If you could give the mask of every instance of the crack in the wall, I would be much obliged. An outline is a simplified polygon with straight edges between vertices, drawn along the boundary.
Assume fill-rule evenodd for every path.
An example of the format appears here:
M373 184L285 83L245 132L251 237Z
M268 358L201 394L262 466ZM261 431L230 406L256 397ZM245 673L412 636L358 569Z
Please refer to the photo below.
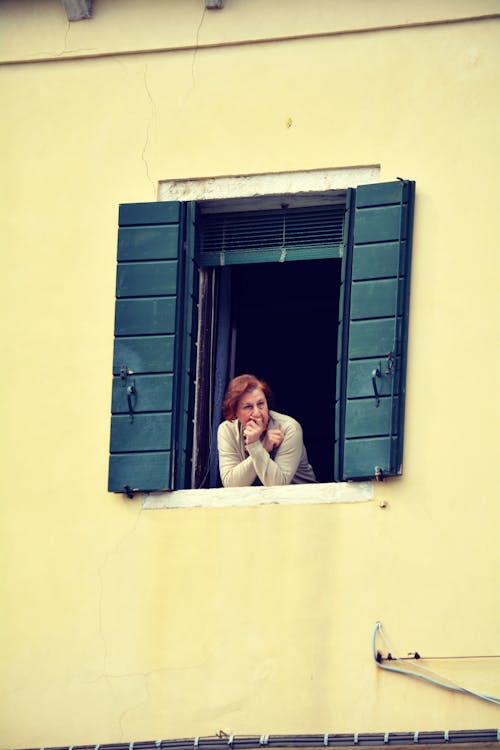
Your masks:
M184 107L189 97L195 88L195 70L196 64L197 54L199 50L199 41L201 30L204 20L206 11L206 7L204 6L200 20L196 31L193 52L191 62L191 84L187 91L185 95L184 100L181 106L181 111Z
M142 672L127 672L115 674L106 673L92 680L82 680L79 684L88 685L94 685L102 681L106 683L109 691L113 694L113 680L140 679L143 681L143 687L144 697L133 705L129 706L118 713L117 722L122 740L125 740L125 730L124 723L127 715L147 705L152 699L152 694L149 684L149 680L155 675L159 675L199 669L205 665L212 657L216 650L213 647L206 656L199 662L195 664L189 664L176 667L163 667Z
M154 675L164 673L176 673L198 669L206 665L211 658L218 649L214 645L203 659L193 664L184 664L177 666L165 666L145 671L116 673L106 673L90 680L80 680L79 684L88 685L96 684L105 678L107 681L131 678L143 678L147 679Z
M70 23L68 19L66 26L62 51L56 54L56 57L60 57L67 53L68 52L67 47L67 42L70 29Z
M205 16L206 10L206 6L204 6L199 24L196 32L195 45L193 52L191 71L192 85L191 91L195 86L195 69L196 59L199 47L199 40L201 29Z
M199 663L174 667L166 667L135 673L127 673L116 675L108 675L108 684L111 679L136 678L142 678L144 682L144 689L145 697L134 705L124 709L120 714L118 718L119 727L122 741L126 739L124 724L126 715L135 711L148 704L151 700L152 696L148 681L154 675L159 675L163 673L181 672L187 670L195 670L205 666L212 657L216 650L214 646ZM241 707L238 703L237 710Z
M145 706L150 701L151 697L150 691L148 685L147 674L143 676L145 698L133 706L130 707L123 710L118 717L118 722L121 740L124 741L126 738L125 731L123 723L127 714L137 710L142 706Z
M150 173L149 164L146 158L146 151L148 147L150 138L150 130L156 116L156 108L147 79L147 64L144 67L144 83L145 89L151 104L151 115L146 128L146 139L142 151L141 157L145 166L147 178L151 184L153 191L153 197L155 201L157 197L157 193L155 185Z
M63 49L59 52L54 54L54 58L60 58L64 56L68 55L68 59L73 59L69 56L81 53L93 53L97 52L97 48L78 48L68 49L68 39L71 26L71 23L68 19L64 36ZM34 60L29 62L35 62Z

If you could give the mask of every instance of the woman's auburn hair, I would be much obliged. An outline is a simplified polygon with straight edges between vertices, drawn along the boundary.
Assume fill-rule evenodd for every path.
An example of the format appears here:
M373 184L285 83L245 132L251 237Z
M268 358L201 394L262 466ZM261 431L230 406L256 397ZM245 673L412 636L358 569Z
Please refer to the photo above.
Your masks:
M222 413L225 419L230 421L235 419L239 401L244 394L252 391L257 388L261 389L269 402L272 398L272 394L271 390L267 384L252 374L242 374L231 380L226 391L222 407Z

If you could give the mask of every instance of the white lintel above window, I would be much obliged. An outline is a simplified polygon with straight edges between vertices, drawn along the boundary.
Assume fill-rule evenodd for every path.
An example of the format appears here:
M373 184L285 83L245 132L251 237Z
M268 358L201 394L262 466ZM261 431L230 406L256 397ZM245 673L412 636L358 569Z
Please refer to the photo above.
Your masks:
M184 201L223 200L238 198L276 195L317 193L333 190L342 190L362 184L372 184L380 181L380 165L375 165L320 169L303 171L206 178L164 180L160 182L159 193L159 201L179 200Z

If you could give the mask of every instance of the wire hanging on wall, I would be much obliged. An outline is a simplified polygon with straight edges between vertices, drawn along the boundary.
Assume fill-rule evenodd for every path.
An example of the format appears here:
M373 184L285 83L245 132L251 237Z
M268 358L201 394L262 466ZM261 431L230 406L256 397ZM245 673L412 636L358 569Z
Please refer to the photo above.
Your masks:
M382 663L381 653L376 649L376 640L378 634L383 639L391 654L392 660L398 661L402 661L398 656L394 656L394 650L388 642L382 629L381 623L378 620L373 630L372 641L372 653L375 664L378 668L393 672L425 681L431 684L456 692L463 693L500 706L500 697L493 696L466 688L456 683L449 678L426 668L419 664L413 663L412 668L421 671L417 672L408 669L392 667Z

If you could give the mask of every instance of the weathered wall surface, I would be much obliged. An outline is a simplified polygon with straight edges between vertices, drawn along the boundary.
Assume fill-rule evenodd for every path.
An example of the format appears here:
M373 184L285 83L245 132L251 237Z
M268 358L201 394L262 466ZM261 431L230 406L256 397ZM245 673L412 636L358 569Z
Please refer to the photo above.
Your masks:
M236 733L476 728L498 725L498 707L377 670L371 660L371 634L378 618L398 650L437 656L498 655L498 507L497 488L495 275L498 270L498 21L492 18L417 26L411 23L489 15L498 9L494 2L350 3L227 2L224 11L203 13L202 2L143 3L96 1L93 19L69 26L57 2L1 3L2 59L19 62L0 66L2 169L0 210L2 218L2 520L2 685L0 745L23 747L212 734L219 729ZM416 179L417 196L412 285L404 477L375 487L375 500L367 503L153 511L106 492L117 219L118 203L155 200L160 180L359 166L380 164L381 180ZM498 658L428 663L464 686L499 695ZM264 36L304 38L241 44Z

